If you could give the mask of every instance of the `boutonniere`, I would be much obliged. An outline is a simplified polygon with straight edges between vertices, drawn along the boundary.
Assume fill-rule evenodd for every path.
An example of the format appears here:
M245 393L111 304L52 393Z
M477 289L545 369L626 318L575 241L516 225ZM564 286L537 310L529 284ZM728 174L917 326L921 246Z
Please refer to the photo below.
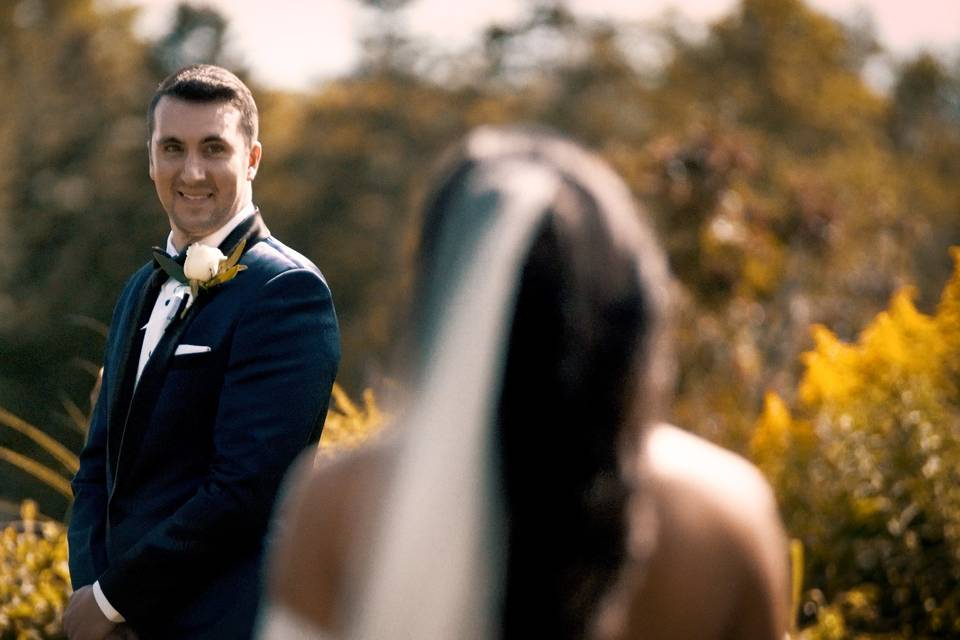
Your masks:
M247 240L241 240L232 250L229 256L225 256L219 249L198 243L188 246L183 266L171 258L163 251L155 249L154 256L158 263L168 275L179 282L190 286L191 296L181 315L182 319L201 291L210 289L233 279L241 271L248 267L238 264Z

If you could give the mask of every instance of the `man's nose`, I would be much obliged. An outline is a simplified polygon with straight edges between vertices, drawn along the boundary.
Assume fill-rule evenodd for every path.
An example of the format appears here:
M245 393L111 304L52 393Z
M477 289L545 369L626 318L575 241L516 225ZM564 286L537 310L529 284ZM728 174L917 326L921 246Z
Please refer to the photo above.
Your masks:
M197 153L188 153L186 156L183 169L183 180L189 183L203 181L205 173L202 160Z

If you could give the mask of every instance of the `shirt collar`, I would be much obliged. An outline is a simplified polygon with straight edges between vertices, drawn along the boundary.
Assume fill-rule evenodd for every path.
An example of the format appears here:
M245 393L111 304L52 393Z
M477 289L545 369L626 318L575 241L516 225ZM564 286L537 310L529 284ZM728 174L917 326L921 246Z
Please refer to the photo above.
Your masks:
M197 241L199 243L213 247L218 247L237 226L256 211L255 205L250 202L221 227L219 229ZM167 253L172 257L178 256L178 252L173 243L173 232L171 231L168 235L166 246Z

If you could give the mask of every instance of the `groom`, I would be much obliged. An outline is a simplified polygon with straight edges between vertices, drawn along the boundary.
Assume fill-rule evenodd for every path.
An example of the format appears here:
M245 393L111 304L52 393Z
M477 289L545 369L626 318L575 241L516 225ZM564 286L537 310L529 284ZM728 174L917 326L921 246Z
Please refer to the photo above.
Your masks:
M107 340L103 379L73 487L75 498L69 529L69 563L74 590L63 619L70 640L134 634L142 638L249 638L256 613L265 534L279 484L292 460L320 435L340 355L338 328L330 293L318 267L271 236L252 201L252 186L261 158L257 109L249 90L234 74L213 65L182 68L161 83L149 106L149 173L171 226L166 251L135 273L118 299Z

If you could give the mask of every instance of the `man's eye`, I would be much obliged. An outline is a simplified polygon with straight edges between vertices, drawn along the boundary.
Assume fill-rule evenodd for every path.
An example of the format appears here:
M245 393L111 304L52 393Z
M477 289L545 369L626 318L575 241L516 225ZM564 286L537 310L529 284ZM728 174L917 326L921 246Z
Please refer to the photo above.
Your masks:
M226 149L225 145L219 144L211 144L207 146L207 152L212 155L216 155L224 153Z
M180 145L173 143L167 143L162 146L162 150L166 153L175 153L179 152L181 148Z

